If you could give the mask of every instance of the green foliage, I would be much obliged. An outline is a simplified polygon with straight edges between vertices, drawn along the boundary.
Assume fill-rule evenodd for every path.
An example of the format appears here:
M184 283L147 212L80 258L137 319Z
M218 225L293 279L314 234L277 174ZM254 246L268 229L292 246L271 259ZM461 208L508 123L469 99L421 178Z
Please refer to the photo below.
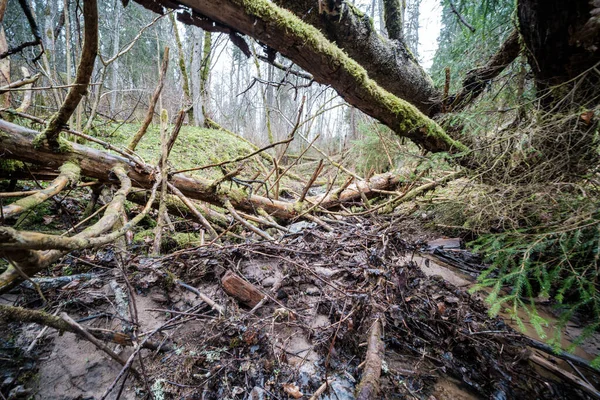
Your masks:
M541 338L546 337L543 328L546 322L536 311L534 302L536 298L553 299L560 314L551 343L555 347L560 348L560 333L570 319L576 316L585 321L586 326L580 337L573 343L572 347L576 346L600 328L600 293L599 289L600 269L600 213L596 212L572 219L545 228L507 231L503 233L483 235L472 243L475 251L484 253L491 265L479 278L479 283L475 290L485 287L492 287L486 301L490 304L490 313L496 315L504 306L521 326L523 320L517 311L524 310Z
M433 79L441 88L445 79L445 67L451 66L451 92L458 90L466 72L486 62L490 55L494 53L513 28L512 24L508 23L511 19L515 9L515 0L485 0L478 2L466 0L453 0L455 6L460 15L476 30L473 32L460 22L459 18L454 14L448 1L443 1L442 24L443 26L438 40L439 46L435 55L431 71Z
M390 153L393 161L399 157L399 147L394 142L396 139L390 129L380 124L368 124L360 122L358 128L361 139L352 142L352 151L356 163L355 168L359 174L366 175L370 172L380 173L389 170L391 166L386 151Z

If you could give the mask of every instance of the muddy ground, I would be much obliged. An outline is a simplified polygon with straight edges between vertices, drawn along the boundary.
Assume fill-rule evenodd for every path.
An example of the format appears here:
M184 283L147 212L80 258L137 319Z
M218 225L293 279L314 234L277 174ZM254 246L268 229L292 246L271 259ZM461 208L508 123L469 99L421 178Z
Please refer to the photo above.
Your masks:
M378 393L371 398L392 399L524 399L560 399L595 398L593 387L600 387L599 374L574 366L531 348L526 337L512 329L508 320L489 317L481 296L467 293L480 266L478 258L460 249L426 246L435 236L421 234L413 224L388 218L339 221L333 233L309 225L276 241L185 249L157 258L146 257L142 248L132 252L109 248L70 255L49 274L60 275L67 269L77 279L45 290L46 304L32 289L21 288L1 298L2 303L41 309L58 315L64 312L84 326L127 333L139 344L145 340L159 346L154 350L143 349L132 359L137 376L81 338L32 324L2 326L0 348L0 391L3 398L70 399L140 399L285 399L289 398L354 399L363 374L369 334L376 323L381 323L384 349ZM230 270L260 290L268 299L254 309L224 291L221 279ZM561 369L588 382L587 388L531 361L542 356ZM590 359L600 351L598 339L591 339L578 349L578 355ZM109 347L126 361L134 351L133 347L109 343ZM215 302L212 307L180 283L192 287ZM575 336L579 327L574 321L564 337ZM452 267L452 257L464 261L454 266L463 267L463 274Z

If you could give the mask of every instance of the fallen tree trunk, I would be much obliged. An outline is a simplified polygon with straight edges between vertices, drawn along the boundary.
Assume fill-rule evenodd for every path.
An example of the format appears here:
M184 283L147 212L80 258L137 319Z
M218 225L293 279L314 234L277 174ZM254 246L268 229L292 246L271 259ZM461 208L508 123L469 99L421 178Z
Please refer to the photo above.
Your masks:
M321 13L317 12L316 0L276 0L275 3L291 11L306 22L316 27L331 41L347 52L349 56L370 72L369 76L377 82L380 86L396 96L405 100L412 104L422 112L430 116L439 111L441 98L441 94L435 87L432 80L419 64L406 45L403 40L389 40L377 33L373 26L373 21L359 10L347 2L335 2L332 8L326 9Z
M212 20L251 36L277 50L306 70L312 73L316 81L330 85L350 104L387 125L400 136L406 137L431 152L450 151L467 151L467 147L451 138L441 127L411 104L387 92L368 76L367 71L338 47L327 40L319 30L303 21L290 12L280 8L266 0L218 0L212 1L184 0L179 3ZM136 0L141 4L156 10L156 2L149 0ZM168 1L169 6L175 4Z
M6 257L11 264L0 276L0 293L4 293L24 280L26 276L32 276L39 272L64 255L68 251L68 246L63 246L61 250L56 250L61 246L54 246L53 241L87 242L112 228L119 219L126 196L131 187L131 183L122 166L115 166L114 171L121 182L121 188L117 192L108 206L103 216L98 222L71 238L34 233L34 241L40 241L46 244L37 246L27 246L23 248L12 248L0 249L0 256ZM19 231L9 228L0 227L1 244L5 245L17 235L19 235Z
M76 143L66 142L62 152L55 152L46 144L39 144L37 149L34 145L38 132L4 121L0 119L0 144L4 150L7 158L33 163L37 163L56 168L68 160L80 163L81 175L107 181L107 171L118 165L128 165L128 175L135 186L147 189L153 187L155 176L123 157L87 147ZM178 189L187 197L223 207L228 200L235 209L254 214L257 210L262 209L273 217L285 220L291 220L302 214L303 208L296 203L277 200L252 194L249 197L243 189L233 188L207 180L178 174L170 178L170 183ZM398 180L389 173L373 177L369 182L360 182L361 191L351 188L343 190L336 199L335 195L310 197L306 199L306 207L318 203L324 208L336 207L341 202L350 202L360 200L361 192L368 198L376 195L375 190L389 190L397 184Z

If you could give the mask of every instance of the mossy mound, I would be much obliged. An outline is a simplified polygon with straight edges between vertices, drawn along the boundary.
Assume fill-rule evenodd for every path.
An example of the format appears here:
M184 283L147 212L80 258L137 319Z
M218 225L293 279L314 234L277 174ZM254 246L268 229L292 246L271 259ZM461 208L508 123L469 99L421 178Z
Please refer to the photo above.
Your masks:
M200 244L200 235L196 233L178 232L173 234L164 232L161 241L161 251L166 252L185 248ZM154 232L151 228L147 230L143 230L135 234L133 240L133 244L140 246L150 246L154 240Z
M242 138L222 130L211 129L189 126L182 127L169 158L173 170L179 170L203 166L237 158L254 152L257 148ZM101 132L98 132L99 136L105 136L104 140L120 147L126 147L129 142L141 125L135 123L129 124L113 124L103 127ZM140 155L146 162L156 164L160 153L160 130L158 125L151 125L146 134L136 148L136 154ZM189 173L195 175L208 179L216 179L223 176L221 168L210 168ZM248 177L259 171L260 167L256 158L245 160L245 167L242 175ZM232 164L225 167L231 171L239 166ZM169 132L172 130L172 126L168 126ZM263 160L259 162L267 162Z

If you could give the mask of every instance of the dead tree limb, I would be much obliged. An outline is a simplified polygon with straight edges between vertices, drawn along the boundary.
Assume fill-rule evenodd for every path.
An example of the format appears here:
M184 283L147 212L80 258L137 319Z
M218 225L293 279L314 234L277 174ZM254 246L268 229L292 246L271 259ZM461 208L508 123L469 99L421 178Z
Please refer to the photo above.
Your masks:
M368 341L367 353L365 358L362 377L357 389L356 400L373 400L378 398L379 389L379 382L384 354L384 344L382 338L383 333L380 318L375 318L370 330Z
M98 19L97 0L86 0L83 5L84 27L84 41L76 76L75 83L70 89L63 103L57 113L53 115L43 133L41 138L46 140L50 146L55 149L59 148L58 140L58 136L61 130L66 124L80 102L82 98L87 92L87 88L90 82L98 47Z
M196 217L207 231L212 237L213 239L217 239L218 235L214 229L210 224L206 218L201 214L193 203L178 189L170 183L168 183L168 188L172 191L174 195L178 197L188 208Z
M107 181L106 171L118 165L129 166L128 175L137 187L149 189L155 184L156 177L150 172L136 168L136 164L123 157L87 147L76 143L65 142L67 148L62 152L55 152L45 144L36 148L32 147L38 132L4 121L0 119L0 145L4 150L7 158L38 164L42 162L46 166L56 168L69 159L79 163L82 175L105 182ZM236 210L252 213L261 208L271 216L285 220L293 219L303 213L295 203L272 199L254 194L249 196L243 189L221 185L215 186L213 181L179 174L171 177L170 183L181 191L186 197L223 207L227 199ZM372 177L369 182L361 182L361 189L368 198L379 195L371 189L388 190L396 186L400 180L392 174L388 173ZM337 198L331 194L324 197L320 196L306 198L312 203L321 202L321 207L326 208L335 207L346 201L353 201L361 195L350 187L340 193Z
M270 235L247 221L239 215L229 200L226 200L224 204L225 207L229 212L233 218L239 222L246 228L255 233L261 237L266 240L273 241L274 239Z
M108 243L116 239L134 226L142 217L132 224L139 215L133 219L120 230L104 236L98 237L103 233L112 228L119 218L127 193L130 189L131 183L122 166L116 166L113 171L121 181L121 187L109 204L102 218L96 223L75 236L69 238L51 235L45 235L34 232L20 232L8 227L0 227L3 249L0 249L0 255L6 257L28 276L32 276L63 256L69 250L75 249L79 246L91 247ZM0 293L6 292L23 280L20 273L10 265L0 276ZM26 240L22 249L19 245L11 247L11 241L14 246L21 240ZM37 250L49 250L47 251L35 251Z
M51 197L59 193L68 185L76 185L79 180L80 173L80 169L78 165L71 162L67 162L60 167L60 175L46 188L17 201L2 208L2 212L1 215L6 219L20 214L35 207Z
M462 89L451 99L450 110L457 111L463 109L480 95L494 78L495 78L509 65L517 58L521 50L518 31L515 29L507 38L500 47L486 63L484 66L472 70L468 72L462 84Z
M159 82L150 100L150 102L144 121L132 139L127 148L128 152L132 152L136 150L137 145L146 133L148 127L152 121L154 115L154 111L164 84L164 81L167 71L169 55L169 48L165 47L159 78Z
M459 21L473 33L476 31L474 27L469 23L466 20L463 16L457 9L452 0L447 0L449 1L452 12L458 17Z
M7 92L11 89L17 88L35 83L39 78L42 75L39 73L36 74L32 76L28 75L21 79L17 81L15 81L7 85L0 87L0 94L3 94Z

